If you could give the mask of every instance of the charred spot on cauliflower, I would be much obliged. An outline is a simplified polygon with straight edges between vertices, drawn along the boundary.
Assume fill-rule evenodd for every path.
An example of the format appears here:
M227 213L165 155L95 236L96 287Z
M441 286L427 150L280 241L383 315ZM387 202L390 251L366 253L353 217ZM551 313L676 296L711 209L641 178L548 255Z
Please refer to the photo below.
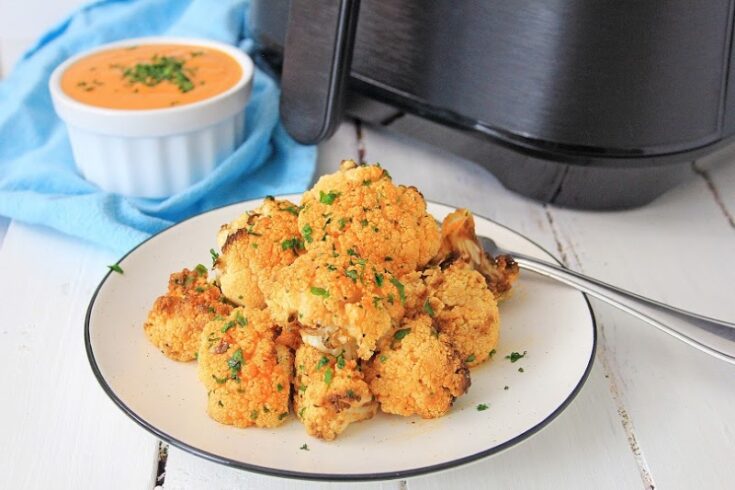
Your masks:
M490 358L490 352L498 345L500 318L496 300L489 289L483 276L462 262L457 262L445 270L434 268L427 269L423 274L424 281L427 287L427 294L424 300L424 310L430 310L443 333L447 335L463 360L471 367L481 364Z
M231 301L237 304L254 308L264 308L266 295L271 287L274 273L290 264L304 251L303 240L298 229L297 216L300 208L286 200L278 200L268 197L258 209L246 213L231 223L222 226L217 238L222 251L216 260L215 264L223 294Z
M349 424L372 418L377 411L378 405L364 380L355 360L346 360L343 355L333 356L323 353L308 345L302 345L296 352L295 359L296 371L294 385L294 410L310 435L327 440L333 440L346 429Z
M470 384L469 370L452 346L450 339L436 328L428 315L420 315L401 326L373 359L367 363L364 372L372 392L379 402L381 409L385 412L405 416L418 415L424 418L434 418L443 416L449 411L455 399L466 392Z
M321 177L312 189L304 194L302 211L299 216L299 226L301 230L310 230L310 239L306 239L305 248L310 249L334 245L341 254L352 248L375 264L379 264L399 275L426 265L435 255L439 246L439 230L433 218L427 213L425 200L417 188L395 185L386 171L377 165L358 166L353 160L342 161L339 172Z
M290 385L292 377L293 355L288 348L275 342L276 331L273 323L266 311L239 307L232 310L229 316L209 322L202 332L198 354L198 375L208 392L208 414L218 422L239 427L275 427L283 423L289 412Z
M232 308L223 302L219 288L207 281L207 269L200 265L194 270L184 269L180 272L171 274L169 281L167 294L156 299L144 324L144 331L151 342L166 356L177 361L190 361L195 359L199 344L200 334L205 324L217 315L227 315Z
M277 274L276 281L280 287L274 289L266 301L275 320L282 325L297 322L301 327L301 335L303 342L334 356L344 351L348 358L358 357L369 360L379 340L403 317L405 296L402 283L389 272L354 253L341 254L335 251L311 251Z
M464 262L482 274L489 288L493 293L496 299L501 300L507 298L519 273L519 267L510 255L494 257L484 251L476 235L473 214L468 209L458 209L445 217L441 229L441 246L431 263L445 267L457 260Z

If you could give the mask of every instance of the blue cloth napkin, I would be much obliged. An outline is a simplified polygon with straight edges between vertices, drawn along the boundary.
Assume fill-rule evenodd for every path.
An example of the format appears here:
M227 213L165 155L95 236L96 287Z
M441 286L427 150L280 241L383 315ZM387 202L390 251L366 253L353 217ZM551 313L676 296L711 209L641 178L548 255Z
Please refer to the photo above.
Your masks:
M298 145L287 135L279 121L278 112L279 91L275 81L256 68L252 96L246 111L247 130L246 141L207 178L183 192L165 199L128 198L104 192L82 178L75 167L65 128L54 112L47 86L49 77L55 67L70 56L103 43L133 37L163 34L207 38L247 47L245 20L248 2L217 0L147 0L143 1L103 0L86 6L44 35L17 65L6 81L0 82L0 215L30 223L46 225L62 232L85 239L123 253L151 235L183 219L206 210L250 198L303 191L311 181L315 168L316 148Z

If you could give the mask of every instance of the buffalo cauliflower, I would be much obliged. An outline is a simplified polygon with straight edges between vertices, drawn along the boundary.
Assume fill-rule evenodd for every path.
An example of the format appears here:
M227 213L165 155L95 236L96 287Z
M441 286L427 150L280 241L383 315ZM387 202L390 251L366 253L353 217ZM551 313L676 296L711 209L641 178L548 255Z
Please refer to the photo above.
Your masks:
M274 340L277 333L273 323L266 311L239 307L232 310L229 316L217 318L206 325L202 333L198 354L198 371L200 379L208 391L208 414L219 423L241 427L274 427L282 424L288 415L293 358L291 351Z
M292 263L303 251L303 241L298 231L297 216L300 208L288 201L275 199L269 196L258 209L246 213L231 223L222 226L217 238L221 253L215 263L223 294L231 301L237 304L254 308L265 308L265 296L271 285L273 274L282 268Z
M273 290L267 301L269 309L279 325L286 325L296 322L301 326L301 336L304 342L332 355L337 355L343 351L348 358L369 359L374 351L378 341L400 321L404 313L403 304L405 300L404 285L388 271L359 256L352 248L347 253L329 252L316 250L300 257L292 264L278 272L275 282L280 286Z
M156 299L144 325L144 330L150 341L166 356L177 361L190 361L194 359L199 346L199 338L204 325L216 316L229 314L231 307L223 302L220 290L214 285L207 281L207 269L200 264L193 270L185 269L170 276L167 294Z
M422 267L434 257L439 247L439 231L436 223L426 210L426 204L422 195L415 187L398 186L393 183L387 171L376 165L358 166L353 160L342 161L339 172L321 177L314 187L304 194L298 221L308 250L325 246L334 246L341 254L352 248L377 266L385 267L397 275Z
M519 273L518 265L510 255L501 255L495 258L485 252L480 244L475 232L475 225L472 213L466 209L458 209L445 217L441 229L441 247L431 263L440 264L461 260L482 274L496 299L501 300L507 298L513 284L516 280Z
M296 350L295 360L296 372L294 386L294 410L309 434L327 440L332 440L347 428L349 424L372 418L377 411L378 406L354 360L346 360L343 355L333 356L323 353L308 345L303 345Z
M469 387L470 381L468 368L454 349L447 335L438 331L428 315L421 315L403 324L385 344L378 354L363 369L371 391L378 400L381 408L384 412L406 416L417 414L423 418L434 418L444 416L451 407L455 398L465 393Z

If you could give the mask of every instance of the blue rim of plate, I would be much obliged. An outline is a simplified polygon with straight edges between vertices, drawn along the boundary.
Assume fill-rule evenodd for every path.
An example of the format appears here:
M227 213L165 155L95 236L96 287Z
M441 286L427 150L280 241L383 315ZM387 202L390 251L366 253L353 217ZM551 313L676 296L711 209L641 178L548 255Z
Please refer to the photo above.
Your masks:
M233 468L270 476L302 480L344 482L354 482L396 480L424 475L465 465L501 452L520 443L544 428L566 409L569 404L574 400L586 382L593 366L597 347L597 322L587 294L581 293L589 310L593 333L592 346L586 368L578 383L568 396L558 407L539 423L513 438L499 445L471 455L438 464L398 471L377 473L339 474L309 473L276 469L246 463L214 454L190 445L158 429L128 407L114 392L101 373L93 353L90 338L90 318L98 293L112 272L111 269L102 279L91 299L85 316L84 335L85 348L90 366L96 379L109 398L128 416L140 426L163 441L198 457ZM130 250L117 261L119 263L149 241L181 224L206 214L216 212L227 207L246 204L264 198L256 198L245 201L224 205L190 217L148 238ZM561 262L543 247L519 232L488 218L472 213L476 216L518 235L542 250L561 266ZM435 201L426 201L453 209L457 207ZM274 197L285 197L290 195Z

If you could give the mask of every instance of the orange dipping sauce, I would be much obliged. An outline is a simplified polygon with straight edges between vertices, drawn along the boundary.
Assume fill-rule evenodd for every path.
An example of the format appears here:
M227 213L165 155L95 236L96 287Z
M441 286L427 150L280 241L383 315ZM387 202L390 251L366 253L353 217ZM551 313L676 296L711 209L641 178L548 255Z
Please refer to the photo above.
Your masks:
M209 98L226 91L237 83L242 77L242 69L237 61L223 51L202 46L169 44L153 44L118 48L97 52L74 62L61 76L61 89L70 97L80 102L97 107L134 110L157 109L189 104Z

